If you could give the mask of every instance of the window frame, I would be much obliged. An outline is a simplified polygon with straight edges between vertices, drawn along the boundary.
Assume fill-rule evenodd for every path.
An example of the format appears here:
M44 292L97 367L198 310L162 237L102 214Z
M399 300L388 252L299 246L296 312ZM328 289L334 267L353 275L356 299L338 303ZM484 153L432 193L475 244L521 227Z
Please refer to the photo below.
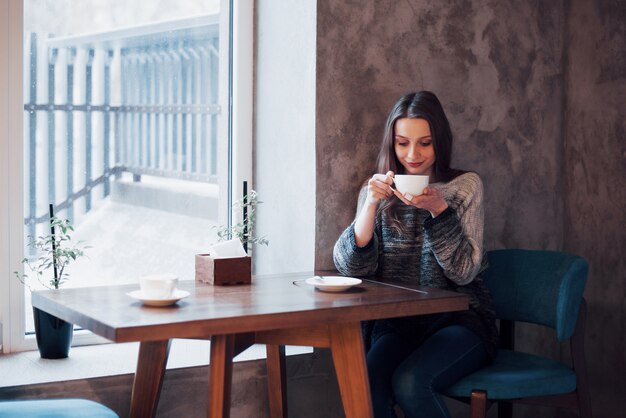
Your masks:
M0 0L0 203L0 305L0 352L7 353L37 349L34 335L25 335L25 298L23 285L14 277L13 271L21 271L24 245L23 226L24 207L23 162L23 55L23 0ZM220 61L220 85L230 81L227 94L220 94L220 107L229 114L227 118L220 118L218 130L221 136L228 132L228 147L221 147L217 158L230 163L219 165L218 176L227 180L230 187L220 188L219 200L228 204L220 205L218 217L219 223L236 222L235 216L230 209L234 200L241 196L242 190L241 184L245 179L252 187L252 141L254 0L221 0L221 9L233 12L220 14L220 30L220 47L228 58ZM87 331L74 332L73 346L94 344L108 341ZM227 70L232 64L232 74Z

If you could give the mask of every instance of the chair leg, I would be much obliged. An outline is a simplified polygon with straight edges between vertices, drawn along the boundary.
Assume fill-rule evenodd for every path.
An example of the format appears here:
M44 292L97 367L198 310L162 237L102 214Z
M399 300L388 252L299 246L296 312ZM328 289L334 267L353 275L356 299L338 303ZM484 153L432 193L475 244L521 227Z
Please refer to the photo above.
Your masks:
M588 387L588 381L586 363L584 349L584 339L586 320L586 316L587 308L586 301L583 297L581 304L578 318L576 328L570 342L571 352L573 364L577 377L577 396L580 418L592 418L592 413L591 404Z
M578 391L579 414L579 418L592 418L592 412L590 399L587 391Z
M475 390L477 391L472 391L470 399L471 418L486 418L487 400L487 395L485 391Z

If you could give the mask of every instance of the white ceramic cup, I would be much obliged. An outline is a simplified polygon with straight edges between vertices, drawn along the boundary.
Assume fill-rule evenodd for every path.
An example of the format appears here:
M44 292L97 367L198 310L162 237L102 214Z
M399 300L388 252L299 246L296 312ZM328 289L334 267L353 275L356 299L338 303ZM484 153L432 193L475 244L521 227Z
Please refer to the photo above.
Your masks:
M166 299L171 298L177 287L178 279L175 275L169 274L154 274L140 277L140 288L143 297L150 299Z
M408 193L413 196L417 196L422 194L425 187L427 187L429 183L429 176L425 175L394 175L394 182L397 189L399 191L404 195Z

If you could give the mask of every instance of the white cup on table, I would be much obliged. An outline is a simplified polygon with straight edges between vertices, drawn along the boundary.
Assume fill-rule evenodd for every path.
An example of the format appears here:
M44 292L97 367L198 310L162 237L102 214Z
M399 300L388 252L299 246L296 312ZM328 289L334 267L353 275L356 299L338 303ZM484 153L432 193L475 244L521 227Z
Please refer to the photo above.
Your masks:
M140 289L143 297L150 299L167 299L172 297L178 285L178 277L172 274L153 274L140 277Z

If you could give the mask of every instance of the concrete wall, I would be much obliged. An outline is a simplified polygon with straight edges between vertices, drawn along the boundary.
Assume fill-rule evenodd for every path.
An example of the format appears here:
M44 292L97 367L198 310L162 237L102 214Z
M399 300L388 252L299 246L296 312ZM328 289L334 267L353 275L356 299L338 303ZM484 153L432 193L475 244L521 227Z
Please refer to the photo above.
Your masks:
M557 248L562 241L563 224L552 220L563 218L562 137L562 94L563 15L561 2L492 2L483 0L440 2L414 1L408 2L386 1L368 2L364 5L330 0L322 0L318 2L317 119L317 207L318 213L316 267L332 268L331 250L338 234L353 219L356 195L361 183L372 174L386 115L396 100L405 92L424 89L434 91L443 103L453 128L456 143L453 164L460 168L477 171L484 179L486 190L486 244L491 248L516 246L546 248Z
M318 0L316 123L317 127L317 189L316 268L332 268L332 247L339 234L353 219L357 192L362 182L372 174L386 115L397 98L406 91L428 89L438 94L450 119L455 137L454 166L479 172L485 181L486 197L485 245L488 249L511 248L555 249L575 252L587 258L592 267L585 296L590 300L586 339L595 417L612 417L626 406L622 381L626 373L626 338L623 325L626 312L624 263L626 222L624 213L625 141L624 128L626 58L624 1L580 1L498 2L479 0L430 2L423 0L400 2L392 0L353 3L336 0ZM567 360L569 355L561 345L545 343L548 333L524 326L516 335L525 349ZM516 416L569 416L567 412L526 407L517 409Z
M269 240L269 246L255 246L255 274L268 274L313 271L315 208L315 38L316 6L315 1L289 2L257 1L256 5L255 70L254 184L262 203L258 208L257 234L266 235Z
M592 391L594 417L614 417L626 410L626 390L623 385L626 374L626 192L624 188L626 173L626 4L622 1L600 1L574 0L566 7L567 25L566 30L567 58L566 65L564 147L566 165L563 175L566 181L565 205L566 221L564 249L585 256L590 263L590 275L585 295L590 305L586 343L586 348Z

